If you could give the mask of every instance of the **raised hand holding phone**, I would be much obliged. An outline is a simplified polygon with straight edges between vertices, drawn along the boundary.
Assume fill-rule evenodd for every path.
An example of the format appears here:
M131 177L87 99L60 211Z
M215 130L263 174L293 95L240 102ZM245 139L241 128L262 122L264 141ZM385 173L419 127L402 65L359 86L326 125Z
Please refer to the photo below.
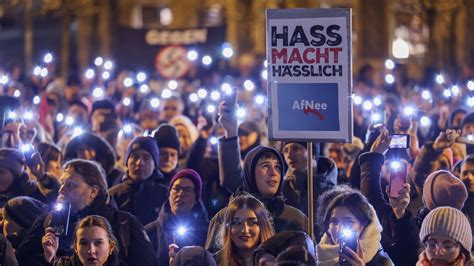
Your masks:
M399 192L403 189L405 184L406 184L406 180L408 171L406 162L399 160L393 160L389 162L390 171L389 172L389 192L388 194L390 198L396 198L399 196Z
M396 218L398 219L402 218L405 214L406 209L408 205L410 202L410 195L411 187L409 183L405 183L402 188L398 192L398 196L396 197L389 197L389 201L392 208L392 210ZM389 194L389 189L387 186L386 193Z
M238 123L237 118L235 114L236 98L237 96L234 89L230 93L228 92L224 93L223 100L219 106L219 122L225 131L225 138L229 138L237 136L237 129Z

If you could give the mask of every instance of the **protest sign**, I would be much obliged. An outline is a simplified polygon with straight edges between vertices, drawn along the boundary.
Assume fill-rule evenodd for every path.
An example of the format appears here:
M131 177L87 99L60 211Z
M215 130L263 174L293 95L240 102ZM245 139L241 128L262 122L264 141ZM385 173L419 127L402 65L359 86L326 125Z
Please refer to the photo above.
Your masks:
M305 141L352 142L352 104L351 97L352 93L351 38L351 9L271 9L266 12L267 26L267 44L269 115L269 138L273 140L293 139Z

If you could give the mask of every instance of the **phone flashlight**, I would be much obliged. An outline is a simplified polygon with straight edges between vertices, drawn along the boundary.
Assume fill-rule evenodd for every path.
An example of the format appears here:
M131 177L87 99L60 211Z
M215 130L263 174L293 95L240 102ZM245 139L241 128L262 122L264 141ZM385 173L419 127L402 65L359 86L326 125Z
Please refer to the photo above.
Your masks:
M14 120L12 119L16 119L17 115L16 112L12 111L9 111L7 116L9 117L7 118Z
M347 250L346 252L344 248L346 247L354 251L357 251L357 233L352 230L348 228L342 228L342 229L339 236L340 249L340 253L342 254L346 254L347 256ZM340 264L343 265L348 265L348 263L345 259L341 258L340 259Z
M75 137L80 135L85 132L84 131L81 127L75 127L73 130L72 138L73 137Z
M29 143L25 143L27 144L23 144L20 146L20 150L23 154L30 153L33 149L33 145Z
M124 125L123 129L124 133L128 134L132 132L132 126L130 125Z
M74 123L74 118L70 116L67 116L65 120L65 124L69 126L73 125Z
M216 109L217 108L213 105L209 105L206 107L206 111L209 113L213 113Z
M413 106L406 106L403 111L405 116L411 116L415 114L416 110Z
M396 171L400 169L401 167L401 163L398 161L392 161L390 164L391 169L395 170Z
M236 114L239 119L241 119L245 118L245 117L247 113L246 109L242 107L240 107L236 110Z
M371 119L372 123L377 124L382 121L382 115L379 113L374 113L371 115Z
M179 226L181 227L178 227L177 232L179 236L183 236L186 235L187 231L187 228L183 226Z

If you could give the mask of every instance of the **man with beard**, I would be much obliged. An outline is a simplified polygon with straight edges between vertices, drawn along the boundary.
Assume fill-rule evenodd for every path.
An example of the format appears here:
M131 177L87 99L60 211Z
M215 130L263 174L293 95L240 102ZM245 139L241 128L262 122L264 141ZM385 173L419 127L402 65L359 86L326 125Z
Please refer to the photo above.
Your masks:
M178 171L178 165L180 153L180 148L181 150L178 134L176 129L174 126L167 124L162 124L154 133L154 137L158 145L159 149L159 169L163 175L163 179L162 184L168 186L171 179Z

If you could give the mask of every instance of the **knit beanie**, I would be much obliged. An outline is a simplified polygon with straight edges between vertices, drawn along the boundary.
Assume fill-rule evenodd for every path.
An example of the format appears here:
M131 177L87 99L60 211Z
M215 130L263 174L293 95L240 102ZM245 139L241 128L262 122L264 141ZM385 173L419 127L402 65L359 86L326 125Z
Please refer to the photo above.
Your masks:
M0 168L4 168L10 170L14 176L20 176L22 173L24 169L24 165L25 163L23 154L18 150L17 149L9 148L3 148L1 149L0 150Z
M418 236L423 243L430 234L439 234L446 237L449 237L458 242L464 247L466 251L470 251L472 247L472 239L471 226L466 216L458 209L450 207L439 207L430 211L424 219Z
M10 219L20 226L24 228L30 228L33 224L37 217L44 213L48 212L48 206L37 200L33 198L25 196L20 196L8 200L4 206L5 213Z
M154 133L154 137L156 141L159 148L172 148L176 150L180 153L180 144L178 134L176 129L174 126L167 124L162 124L162 125L158 127L156 131Z
M281 147L281 151L283 154L284 147L289 144L292 143L296 143L302 145L306 150L307 148L307 142L300 141L286 140L288 141L283 141ZM320 146L318 143L314 142L312 142L313 156L315 156L317 158L319 157L320 151Z
M91 116L96 110L101 109L105 109L112 110L110 111L114 114L116 113L114 104L111 101L107 100L98 100L93 103L92 107Z
M187 178L192 181L195 187L195 191L196 201L199 201L201 197L202 183L202 179L200 175L195 171L191 169L185 169L178 171L172 178L169 185L168 192L168 194L173 186L173 183L177 180L181 178Z
M132 152L139 150L144 150L150 153L155 163L155 166L158 170L159 164L159 152L158 147L156 142L153 138L149 137L141 136L137 136L139 137L134 138L129 144L126 151L126 157L125 164L128 164L128 160Z
M463 207L468 195L467 189L461 180L454 176L451 172L444 170L439 170L431 173L425 181L423 189L423 201L426 207L431 210L435 209L436 207L447 206L459 209Z

